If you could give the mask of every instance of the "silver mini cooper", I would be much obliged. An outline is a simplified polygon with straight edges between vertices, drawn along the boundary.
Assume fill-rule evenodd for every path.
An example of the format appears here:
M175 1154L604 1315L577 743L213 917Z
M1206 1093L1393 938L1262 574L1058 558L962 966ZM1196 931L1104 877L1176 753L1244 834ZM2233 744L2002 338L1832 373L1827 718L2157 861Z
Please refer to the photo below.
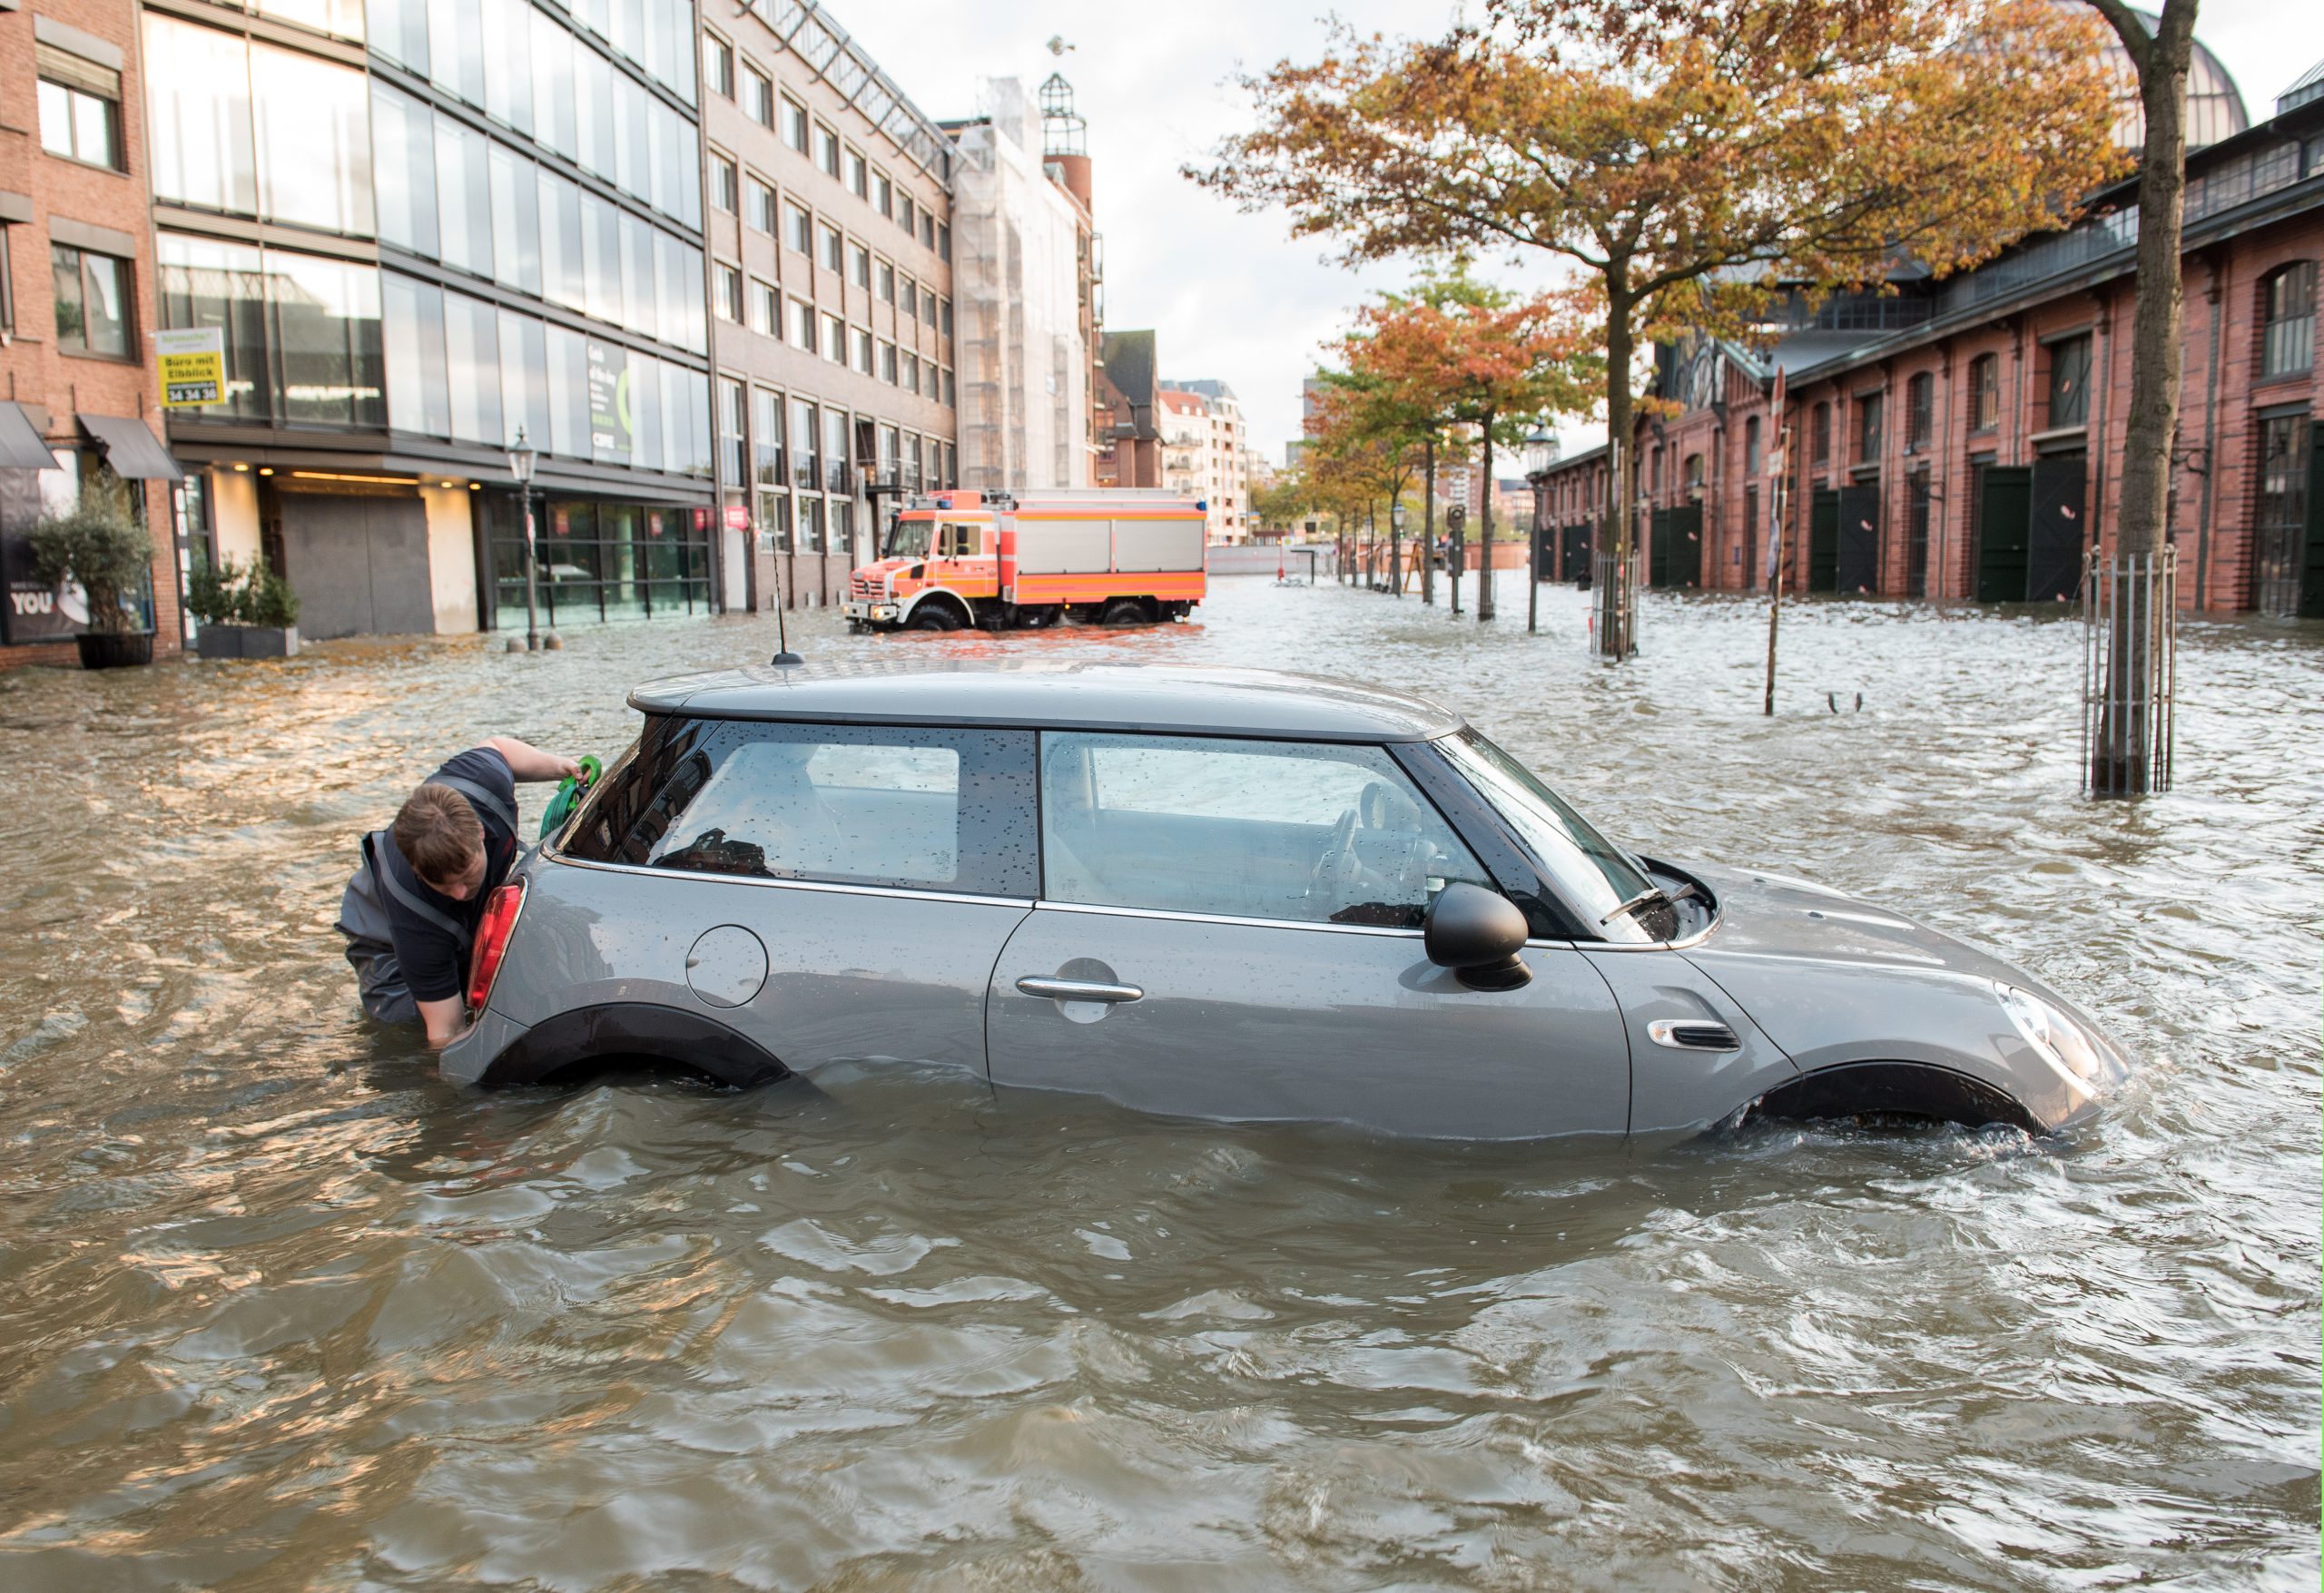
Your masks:
M741 1087L847 1061L958 1064L1001 1086L1091 1092L1152 1112L1227 1119L1342 1120L1400 1135L1470 1138L1681 1133L1745 1114L1925 1118L2052 1130L2088 1112L2124 1062L2089 1018L2014 968L1896 913L1797 879L1647 860L1620 848L1458 715L1416 696L1292 675L1208 669L969 665L898 670L744 669L660 680L633 693L643 733L570 820L521 863L487 913L474 959L474 1029L442 1053L448 1077L487 1085L545 1081L611 1061L660 1060Z

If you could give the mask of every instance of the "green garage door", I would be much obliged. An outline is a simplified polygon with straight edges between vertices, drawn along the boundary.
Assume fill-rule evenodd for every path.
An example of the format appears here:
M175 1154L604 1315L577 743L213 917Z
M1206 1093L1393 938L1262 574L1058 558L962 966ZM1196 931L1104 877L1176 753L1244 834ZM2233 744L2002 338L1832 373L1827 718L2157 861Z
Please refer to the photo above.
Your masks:
M1810 512L1807 591L1812 592L1835 592L1837 587L1840 510L1840 494L1828 488L1818 488L1812 494Z
M2032 468L2024 598L2030 601L2073 600L2079 592L2083 548L2087 539L2084 506L2087 471L2086 456L2078 453L2038 458Z
M2304 550L2301 561L2299 599L2297 612L2300 617L2324 618L2324 431L2311 426L2312 443L2307 489Z
M1876 595L1879 590L1879 565L1881 526L1881 504L1878 485L1870 482L1843 487L1838 496L1835 589L1846 595Z
M1702 509L1699 504L1679 506L1669 511L1666 536L1669 551L1662 556L1665 585L1692 589L1701 585L1701 542Z

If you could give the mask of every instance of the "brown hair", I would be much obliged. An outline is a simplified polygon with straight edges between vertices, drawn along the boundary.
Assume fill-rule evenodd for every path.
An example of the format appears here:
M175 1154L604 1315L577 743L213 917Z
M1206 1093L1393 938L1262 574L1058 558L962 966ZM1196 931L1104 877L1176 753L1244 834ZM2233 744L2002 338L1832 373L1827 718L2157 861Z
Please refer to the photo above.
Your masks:
M457 881L485 850L485 834L480 821L469 802L458 793L442 785L423 784L407 800L393 822L391 832L396 847L424 883Z

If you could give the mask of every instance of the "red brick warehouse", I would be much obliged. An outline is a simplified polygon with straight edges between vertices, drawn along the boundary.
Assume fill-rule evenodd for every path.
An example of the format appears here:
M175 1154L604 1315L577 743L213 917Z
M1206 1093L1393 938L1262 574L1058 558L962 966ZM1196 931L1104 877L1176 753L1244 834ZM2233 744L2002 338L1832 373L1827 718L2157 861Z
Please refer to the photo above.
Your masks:
M1900 270L1883 293L1840 296L1811 310L1795 300L1764 351L1702 337L1659 348L1654 391L1679 412L1640 421L1636 436L1649 585L1748 590L1762 585L1773 376L1784 370L1792 447L1783 536L1787 589L1911 597L2043 602L2073 596L2087 548L2112 545L2128 408L2138 188L2133 180L2100 192L2073 228L2024 241L1980 269L1941 281ZM2184 374L2170 527L2180 556L2182 606L2324 616L2324 369L2316 356L2318 274L2324 254L2324 65L2280 98L2273 119L2249 128L2234 86L2206 52L2191 79L2184 248ZM1547 479L1544 566L1572 579L1604 499L1603 447L1561 461Z

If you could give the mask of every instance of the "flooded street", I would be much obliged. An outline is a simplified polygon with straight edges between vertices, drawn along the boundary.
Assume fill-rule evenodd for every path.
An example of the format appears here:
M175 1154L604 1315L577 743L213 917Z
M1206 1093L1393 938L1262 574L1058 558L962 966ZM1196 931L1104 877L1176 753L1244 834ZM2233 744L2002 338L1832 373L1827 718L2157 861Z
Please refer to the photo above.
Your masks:
M445 756L497 732L610 761L635 734L635 681L771 654L771 617L574 631L564 653L507 657L482 638L325 644L293 662L0 674L0 738L14 779L0 847L0 1588L2302 1588L2319 1581L2319 920L2324 915L2324 629L2201 621L2182 632L2177 792L2134 805L2074 796L2081 627L2071 621L1866 602L1786 609L1781 715L1758 716L1766 609L1758 600L1648 597L1635 664L1590 664L1581 594L1549 586L1534 638L1512 574L1493 626L1364 592L1218 580L1199 624L1149 632L850 638L827 610L793 618L791 641L812 660L998 654L1283 666L1424 691L1459 708L1620 839L1673 859L1746 861L1821 879L1997 949L2110 1024L2141 1068L2101 1120L2067 1138L1756 1128L1669 1148L1463 1147L1142 1118L1097 1102L993 1093L963 1073L872 1068L741 1096L654 1079L483 1096L440 1084L424 1050L362 1025L332 921L358 837ZM527 830L550 788L524 788Z

